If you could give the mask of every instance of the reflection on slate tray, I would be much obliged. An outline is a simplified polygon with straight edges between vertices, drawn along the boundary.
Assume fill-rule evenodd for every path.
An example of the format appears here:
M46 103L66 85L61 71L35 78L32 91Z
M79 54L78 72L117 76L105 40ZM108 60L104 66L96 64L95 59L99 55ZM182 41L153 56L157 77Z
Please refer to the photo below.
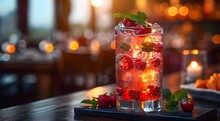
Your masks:
M217 110L216 109L197 107L196 106L193 112L194 113L185 113L181 111L176 113L171 113L163 111L159 112L146 113L144 114L130 113L118 112L115 108L105 109L94 109L86 107L83 108L78 107L74 108L75 116L75 117L84 116L98 117L107 118L123 119L127 120L146 121L169 121L202 121L209 120L215 118L217 114Z

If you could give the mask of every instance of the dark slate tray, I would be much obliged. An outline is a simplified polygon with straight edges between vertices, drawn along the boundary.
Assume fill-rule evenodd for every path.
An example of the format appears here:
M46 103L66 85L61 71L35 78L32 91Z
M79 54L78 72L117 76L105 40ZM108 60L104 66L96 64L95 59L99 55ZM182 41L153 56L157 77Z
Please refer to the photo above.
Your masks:
M115 109L117 108L101 109L97 109L86 107L75 107L74 110L75 115L78 116L100 117L105 118L124 119L127 120L144 121L148 120L146 121L204 121L208 120L215 119L217 115L217 109L208 108L196 107L192 113L188 113L180 111L175 113L170 113L165 111L146 113L142 114L136 113L130 113L120 112Z

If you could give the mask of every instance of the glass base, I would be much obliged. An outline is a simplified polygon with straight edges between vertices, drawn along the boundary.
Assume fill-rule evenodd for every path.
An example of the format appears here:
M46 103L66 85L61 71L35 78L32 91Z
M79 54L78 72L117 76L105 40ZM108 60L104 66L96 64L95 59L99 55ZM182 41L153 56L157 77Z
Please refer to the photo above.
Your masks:
M117 99L117 104L116 102L117 109L118 111L123 112L134 112L141 113L150 112L154 112L161 111L162 108L161 101L160 99L156 100L139 101L137 100L127 100Z

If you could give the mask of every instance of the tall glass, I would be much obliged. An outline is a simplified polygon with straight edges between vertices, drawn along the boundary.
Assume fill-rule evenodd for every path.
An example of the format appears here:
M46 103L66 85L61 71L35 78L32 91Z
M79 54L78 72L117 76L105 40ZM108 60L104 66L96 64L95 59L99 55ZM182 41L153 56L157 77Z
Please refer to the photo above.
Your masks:
M134 27L130 28L125 28L121 22L115 27L116 47L116 51L115 55L116 59L116 86L117 102L116 106L118 111L127 112L145 112L160 111L162 107L160 102L161 98L162 74L163 66L163 41L162 43L163 28L156 24L151 24L151 26L145 29L150 31L146 34L137 33L138 29Z

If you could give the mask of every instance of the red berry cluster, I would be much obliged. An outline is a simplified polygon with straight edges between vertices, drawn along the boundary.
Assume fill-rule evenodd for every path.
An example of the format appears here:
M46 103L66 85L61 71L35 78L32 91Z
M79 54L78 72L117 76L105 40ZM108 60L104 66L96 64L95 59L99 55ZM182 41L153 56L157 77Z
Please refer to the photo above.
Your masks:
M117 95L122 97L125 100L129 100L131 99L144 101L147 100L157 100L160 96L161 92L159 86L155 86L149 85L151 86L148 86L146 90L132 89L128 90L124 90L120 87L117 87L116 89L116 93Z
M93 97L93 99L89 100L91 99L86 99L81 102L82 103L88 104L92 106L92 108L98 108L96 107L102 108L106 108L115 107L116 105L116 94L114 93L110 94L112 95L107 95L107 93L100 95L97 97Z
M126 27L135 27L135 33L138 35L142 34L146 34L151 33L151 28L147 27L142 26L144 25L136 24L135 21L125 18L122 20L122 22L125 26Z
M104 95L99 95L99 97L97 99L98 103L98 107L103 108L115 107L116 105L116 96L113 92L111 95L103 94Z
M146 61L142 59L138 58L132 58L131 56L127 55L123 55L119 57L117 61L119 68L124 71L132 69L134 67L139 70L143 70L141 71L145 70L145 69L147 65L146 66ZM154 58L152 58L150 62L154 67L158 67L159 66L161 62L160 58L156 57Z

